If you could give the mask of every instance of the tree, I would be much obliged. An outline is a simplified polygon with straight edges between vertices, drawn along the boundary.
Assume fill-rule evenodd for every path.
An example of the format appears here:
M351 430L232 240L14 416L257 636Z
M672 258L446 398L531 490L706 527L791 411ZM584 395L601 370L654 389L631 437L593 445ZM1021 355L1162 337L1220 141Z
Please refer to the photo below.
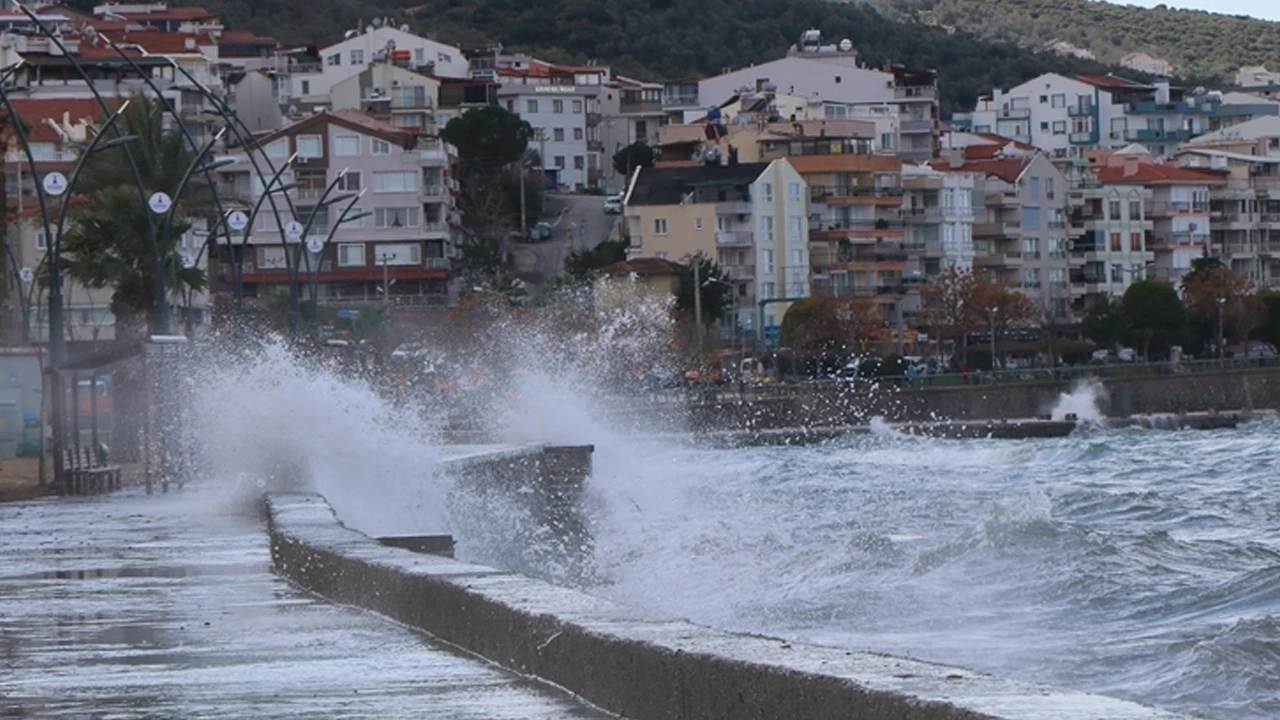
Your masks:
M1122 297L1121 306L1132 327L1142 340L1144 358L1150 359L1150 352L1153 341L1159 340L1161 345L1168 345L1171 337L1186 326L1186 313L1182 303L1173 287L1165 282L1154 280L1143 280L1131 284Z
M1254 337L1280 348L1280 291L1269 291L1257 294L1257 300L1263 312L1263 318L1254 331Z
M1184 279L1183 296L1187 314L1198 321L1212 333L1215 340L1219 331L1224 339L1244 340L1250 331L1263 319L1264 311L1250 281L1236 274L1215 260L1195 267Z
M837 318L839 322L842 342L857 342L863 351L868 343L882 339L886 326L886 319L883 307L868 299L862 298L840 298L830 300L835 306Z
M845 338L836 303L824 297L813 296L791 304L784 316L780 327L779 341L782 346L798 350L809 350L830 349L842 346Z
M655 162L655 152L645 141L637 141L622 148L613 155L612 162L614 170L619 174L629 178L632 172L639 167L652 167Z
M440 134L441 138L457 147L459 159L465 168L497 170L517 161L523 157L534 134L532 126L518 116L497 105L485 105L468 111L450 120Z
M1114 297L1098 298L1084 313L1081 330L1086 337L1100 347L1110 347L1121 344L1132 330L1129 320L1125 313L1120 298Z
M626 249L628 245L625 240L606 240L593 248L575 249L565 259L565 271L573 281L580 283L588 281L594 271L626 259Z
M202 270L184 267L176 249L183 235L192 228L187 216L208 210L212 191L194 178L187 184L182 197L176 197L183 176L196 157L179 128L164 129L165 108L158 102L136 95L117 123L121 133L137 137L130 145L147 196L156 191L167 192L179 206L167 236L163 231L164 217L151 213L122 148L110 148L87 159L77 188L88 198L86 202L73 204L62 245L68 275L88 288L112 288L111 310L116 319L117 338L141 337L146 326L155 320L155 258L151 236L153 226L167 292L174 295L203 289L208 281Z
M732 291L734 286L730 283L726 274L709 258L699 255L692 261L698 263L698 278L701 284L702 321L706 326L716 322L732 308ZM694 266L692 262L679 276L676 293L676 308L692 315L695 309L694 282Z
M962 358L967 362L967 335L975 329L974 294L978 280L972 273L952 267L947 268L922 289L922 298L932 330L939 338L949 338L955 343Z

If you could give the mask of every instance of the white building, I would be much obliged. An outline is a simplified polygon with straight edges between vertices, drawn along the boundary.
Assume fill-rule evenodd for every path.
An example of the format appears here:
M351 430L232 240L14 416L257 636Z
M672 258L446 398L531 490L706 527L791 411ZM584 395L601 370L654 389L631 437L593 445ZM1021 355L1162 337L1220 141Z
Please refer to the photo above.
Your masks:
M538 151L549 181L563 187L578 190L598 186L602 178L602 167L611 162L601 139L601 96L609 77L609 68L554 65L535 60L499 58L499 76L502 81L497 94L499 104L517 114L534 128L535 136L529 147Z
M947 268L972 271L974 256L973 233L974 212L972 202L974 190L982 180L979 174L960 172L943 172L925 165L904 164L902 168L903 199L902 212L906 226L906 241L909 252L909 266L903 277L934 277Z

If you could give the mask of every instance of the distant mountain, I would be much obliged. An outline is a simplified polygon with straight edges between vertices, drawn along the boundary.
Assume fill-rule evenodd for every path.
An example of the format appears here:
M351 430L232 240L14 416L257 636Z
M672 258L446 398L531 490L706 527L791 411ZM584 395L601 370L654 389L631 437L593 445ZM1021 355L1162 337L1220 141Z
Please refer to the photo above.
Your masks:
M1208 82L1230 81L1240 66L1265 65L1280 71L1280 23L1246 17L1168 8L1162 5L1149 9L1094 0L868 0L888 17L966 31L988 40L1016 42L1022 47L1040 49L1056 45L1066 52L1081 50L1102 62L1128 65L1144 70L1196 77ZM1160 60L1170 65L1161 69Z
M977 96L995 86L1009 87L1046 71L1098 73L1116 69L1094 61L1020 47L1010 42L983 40L963 30L957 32L894 19L870 6L815 0L183 0L178 4L197 4L221 14L229 27L245 28L293 43L338 41L343 32L378 16L409 24L413 32L448 42L483 41L503 43L508 49L528 51L552 61L575 62L599 61L621 73L647 79L679 78L719 72L781 57L806 28L819 28L827 38L849 38L868 65L881 66L888 62L939 70L944 111L971 108Z

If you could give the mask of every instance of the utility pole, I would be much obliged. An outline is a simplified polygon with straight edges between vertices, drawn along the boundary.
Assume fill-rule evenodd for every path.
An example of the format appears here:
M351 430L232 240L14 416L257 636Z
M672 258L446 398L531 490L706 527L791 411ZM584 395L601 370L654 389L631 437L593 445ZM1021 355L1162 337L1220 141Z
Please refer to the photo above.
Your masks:
M905 327L903 307L904 297L899 293L895 298L895 307L897 338L897 353L899 357L905 356L905 341L904 337L905 331Z
M703 347L703 329L701 287L700 268L701 253L699 252L694 255L692 260L693 268L695 317L697 336L697 348L700 359L701 358Z
M520 211L521 233L521 240L525 241L529 239L528 235L525 184L526 164L523 157L521 159L519 169L519 189Z
M383 267L383 294L384 306L390 305L389 292L390 283L389 280L389 260L393 257L389 254L384 253L379 255L379 259L382 263Z
M1218 311L1218 331L1217 336L1218 354L1218 358L1220 362L1224 360L1225 355L1224 340L1224 314L1225 298L1221 297L1215 299Z
M991 307L987 309L989 315L991 338L990 342L991 350L991 368L993 372L997 369L996 342L996 334L995 319L997 312L997 308Z

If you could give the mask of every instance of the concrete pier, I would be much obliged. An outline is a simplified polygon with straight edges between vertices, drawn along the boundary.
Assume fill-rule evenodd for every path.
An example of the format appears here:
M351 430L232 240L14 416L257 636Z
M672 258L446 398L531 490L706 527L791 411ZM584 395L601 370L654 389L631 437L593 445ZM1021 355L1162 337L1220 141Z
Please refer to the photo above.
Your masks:
M0 716L40 718L400 718L545 720L610 717L563 692L446 648L426 636L360 610L331 605L300 591L271 572L266 530L258 508L229 512L222 497L189 488L182 494L147 498L127 493L91 499L0 504ZM429 557L391 548L408 557Z
M340 524L322 496L309 494L281 494L268 496L272 557L279 572L309 590L341 603L364 607L430 633L516 671L549 680L606 709L637 720L700 720L707 717L740 720L812 719L911 720L1168 720L1184 717L1128 702L1040 685L1003 680L972 671L903 658L794 644L773 638L723 632L680 621L661 622L636 619L623 607L585 594L494 568L387 547Z

